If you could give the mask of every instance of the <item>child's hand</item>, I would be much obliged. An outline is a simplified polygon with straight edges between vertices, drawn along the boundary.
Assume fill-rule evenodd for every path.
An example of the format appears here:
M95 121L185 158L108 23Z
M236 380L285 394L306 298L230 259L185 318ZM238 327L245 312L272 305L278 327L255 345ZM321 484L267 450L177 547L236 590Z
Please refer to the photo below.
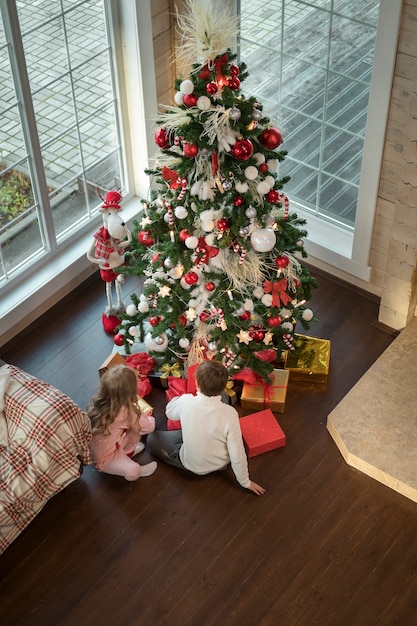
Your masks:
M252 491L257 495L262 495L265 493L265 489L258 484L252 481L251 481L249 486L248 489Z

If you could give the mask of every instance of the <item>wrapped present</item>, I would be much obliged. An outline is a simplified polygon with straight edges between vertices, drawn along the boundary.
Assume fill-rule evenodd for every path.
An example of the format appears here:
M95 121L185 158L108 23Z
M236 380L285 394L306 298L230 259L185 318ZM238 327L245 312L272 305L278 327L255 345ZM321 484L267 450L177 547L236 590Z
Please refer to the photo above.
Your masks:
M258 379L253 375L253 382L245 380L242 391L241 400L241 408L259 410L269 408L273 411L283 413L285 408L285 402L289 376L289 371L282 369L274 369L271 378L271 384L262 379Z
M278 422L270 409L265 409L239 419L243 439L249 458L281 447L286 446L286 436Z
M295 334L293 344L296 350L287 352L286 367L290 374L290 380L319 383L326 383L328 378L330 359L330 340L311 337L299 334Z
M162 365L160 369L152 372L148 375L152 386L154 387L167 389L169 385L169 381L173 378L181 378L181 372L178 362L172 365L166 364Z
M115 353L110 354L98 369L99 374L100 378L108 369L117 365L126 365L125 359L122 355L117 352L113 352Z
M139 395L137 398L137 404L141 411L146 414L151 415L153 412L153 407L146 401L141 397Z
M224 391L227 396L228 400L228 404L235 405L240 399L242 391L243 383L242 381L234 380L230 378L227 383Z
M191 393L191 394L195 395L197 390L195 377L196 369L198 368L199 364L200 363L197 363L187 368L187 393Z

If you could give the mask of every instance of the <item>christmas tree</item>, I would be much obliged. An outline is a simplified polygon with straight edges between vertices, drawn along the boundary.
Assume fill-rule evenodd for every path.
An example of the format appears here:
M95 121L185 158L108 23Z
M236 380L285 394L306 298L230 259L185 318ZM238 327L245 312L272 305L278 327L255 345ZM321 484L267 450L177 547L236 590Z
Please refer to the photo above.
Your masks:
M180 50L193 62L189 78L176 80L175 104L158 117L155 138L158 150L154 168L146 172L156 181L156 188L143 203L143 218L135 223L132 246L123 273L145 277L142 294L133 294L114 339L129 354L138 342L144 340L147 351L166 365L178 363L183 373L192 364L206 358L221 360L233 375L246 366L266 380L284 350L293 350L294 328L299 323L306 330L314 318L312 310L306 306L316 282L300 259L306 257L302 239L306 238L305 221L289 210L289 199L282 190L288 178L279 179L279 164L285 158L280 131L263 112L262 104L254 96L244 97L242 84L247 75L246 66L230 48L237 33L237 23L227 9L214 5L206 8L197 0L188 0L186 16L177 16L182 35Z

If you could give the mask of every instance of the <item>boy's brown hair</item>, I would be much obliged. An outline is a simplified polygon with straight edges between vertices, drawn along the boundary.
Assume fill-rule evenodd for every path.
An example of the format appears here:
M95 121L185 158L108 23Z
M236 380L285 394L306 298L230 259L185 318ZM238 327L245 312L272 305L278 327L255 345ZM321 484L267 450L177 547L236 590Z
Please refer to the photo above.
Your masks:
M214 396L221 395L225 388L228 380L228 371L223 364L218 361L212 360L206 360L201 363L196 370L195 376L201 393L207 396Z

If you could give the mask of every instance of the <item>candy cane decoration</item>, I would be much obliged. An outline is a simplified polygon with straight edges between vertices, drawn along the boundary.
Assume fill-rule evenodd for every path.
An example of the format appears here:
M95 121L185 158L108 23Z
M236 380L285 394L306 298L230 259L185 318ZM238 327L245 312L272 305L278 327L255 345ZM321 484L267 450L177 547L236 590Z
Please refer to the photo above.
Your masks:
M222 309L221 308L217 308L213 313L213 315L217 315L217 321L216 325L219 329L220 328L223 326L224 318L224 313Z
M232 248L234 253L240 253L239 262L238 260L239 265L242 265L245 259L247 252L246 248L237 242L233 244L233 248Z
M178 201L181 201L184 197L186 192L187 186L187 180L184 178L180 179L179 177L176 183L181 184L182 189L177 198Z
M236 355L228 348L227 348L224 359L224 364L226 368L229 368L233 363L236 358Z
M172 207L168 201L166 201L165 204L167 209L168 217L168 223L170 228L173 228L174 224L174 214L172 208Z
M294 351L295 349L296 348L292 345L293 337L291 334L284 334L283 337L283 341L290 351Z
M285 221L288 217L289 211L289 201L288 197L284 194L283 193L279 193L278 195L278 199L282 205L282 201L284 204L284 211L283 218Z

